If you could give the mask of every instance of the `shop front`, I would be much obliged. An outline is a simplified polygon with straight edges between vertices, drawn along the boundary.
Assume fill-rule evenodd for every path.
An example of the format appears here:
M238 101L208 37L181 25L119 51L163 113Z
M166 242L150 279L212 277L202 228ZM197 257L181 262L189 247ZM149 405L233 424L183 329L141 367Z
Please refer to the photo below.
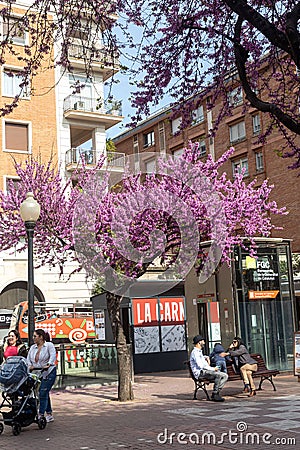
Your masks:
M254 259L245 248L236 247L233 252L233 262L231 268L224 265L208 280L200 285L197 278L191 273L185 283L185 288L190 347L190 342L192 335L200 333L208 337L208 345L207 352L211 350L216 339L216 335L211 332L212 322L208 319L206 324L199 317L199 309L208 312L211 308L210 302L216 302L221 331L219 340L227 348L235 335L240 335L251 353L261 353L270 369L291 370L293 366L293 337L297 322L291 260L290 241L281 239L266 239L258 238L256 242L257 246L257 255Z
M240 328L242 337L249 347L252 353L262 353L269 368L276 368L281 370L292 369L293 354L294 312L294 300L289 247L285 242L271 245L260 245L257 251L257 258L253 258L242 248L236 248L234 252L236 281L235 285L239 311Z

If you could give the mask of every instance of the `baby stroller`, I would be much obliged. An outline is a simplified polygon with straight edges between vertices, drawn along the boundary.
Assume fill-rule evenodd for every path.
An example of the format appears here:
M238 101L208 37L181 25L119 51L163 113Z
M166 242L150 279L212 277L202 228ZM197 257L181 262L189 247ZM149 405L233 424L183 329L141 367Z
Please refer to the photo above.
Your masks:
M0 373L0 388L2 391L3 400L0 406L0 411L3 417L3 421L0 421L0 435L4 429L4 425L8 425L12 427L12 431L14 435L19 435L22 427L26 427L33 423L37 423L40 430L46 428L46 420L44 417L38 418L39 390L40 381L42 370L37 374L30 374L27 366L26 359L21 356L12 356L7 359L5 363L1 366Z

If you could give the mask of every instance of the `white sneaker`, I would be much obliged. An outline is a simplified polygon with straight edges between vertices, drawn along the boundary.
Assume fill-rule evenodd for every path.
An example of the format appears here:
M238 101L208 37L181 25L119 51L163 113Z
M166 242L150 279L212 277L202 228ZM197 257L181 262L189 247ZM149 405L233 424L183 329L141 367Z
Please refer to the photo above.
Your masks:
M52 414L48 414L47 413L46 418L47 423L55 421L54 420L54 418Z

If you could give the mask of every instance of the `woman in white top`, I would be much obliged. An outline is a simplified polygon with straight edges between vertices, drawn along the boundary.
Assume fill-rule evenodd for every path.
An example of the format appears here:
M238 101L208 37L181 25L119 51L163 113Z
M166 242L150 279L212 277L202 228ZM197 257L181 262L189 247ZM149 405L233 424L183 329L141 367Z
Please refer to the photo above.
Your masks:
M42 378L39 393L40 400L39 407L39 417L43 417L46 411L46 419L48 423L54 420L52 413L52 407L49 393L55 381L56 375L56 351L53 342L47 342L47 336L44 330L38 329L34 331L33 337L34 343L30 348L27 358L27 362L30 371L37 369L43 369Z

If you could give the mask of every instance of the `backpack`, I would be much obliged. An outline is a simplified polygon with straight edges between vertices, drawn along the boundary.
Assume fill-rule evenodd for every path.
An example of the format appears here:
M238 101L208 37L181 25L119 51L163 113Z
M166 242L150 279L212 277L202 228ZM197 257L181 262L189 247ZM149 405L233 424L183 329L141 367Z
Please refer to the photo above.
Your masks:
M0 368L0 383L4 385L5 387L13 385L18 383L24 378L28 377L28 367L26 361L26 359L21 356L13 356L8 358Z

